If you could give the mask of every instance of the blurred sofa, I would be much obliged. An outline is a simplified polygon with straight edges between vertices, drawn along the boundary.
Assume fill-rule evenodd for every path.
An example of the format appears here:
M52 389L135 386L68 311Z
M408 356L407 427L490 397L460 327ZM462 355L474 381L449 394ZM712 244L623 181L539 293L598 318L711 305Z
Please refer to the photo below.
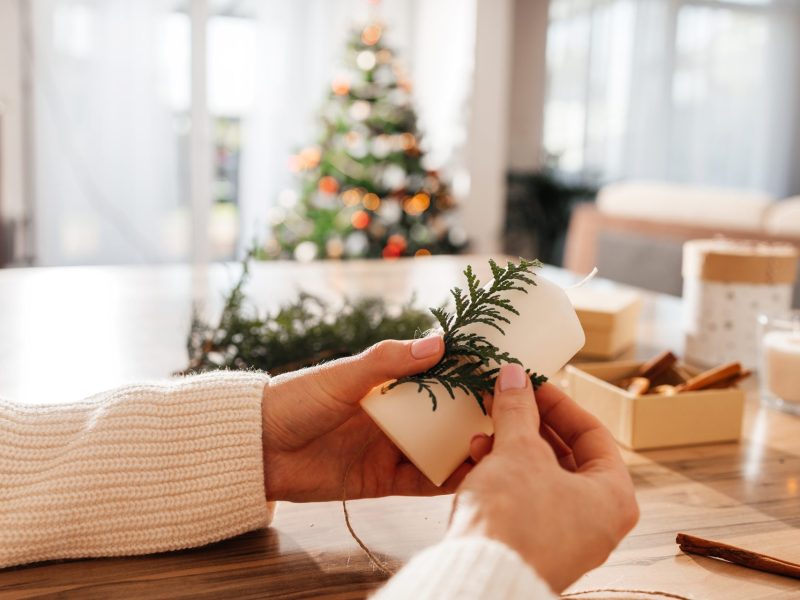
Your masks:
M598 194L596 204L583 204L576 207L570 221L565 248L564 267L579 272L587 272L597 265L601 276L646 289L679 296L682 291L681 267L683 242L690 239L724 236L729 238L776 242L788 242L800 247L800 197L778 200L762 193L651 182L622 182L603 187ZM800 306L800 268L794 298L794 307Z

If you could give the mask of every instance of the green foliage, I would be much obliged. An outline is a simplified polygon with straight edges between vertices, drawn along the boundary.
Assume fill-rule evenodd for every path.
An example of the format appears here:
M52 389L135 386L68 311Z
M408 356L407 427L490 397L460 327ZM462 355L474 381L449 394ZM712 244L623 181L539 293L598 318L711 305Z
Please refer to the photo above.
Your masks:
M455 312L448 312L442 308L431 309L443 332L445 347L444 357L439 363L424 373L402 378L393 383L390 388L407 383L417 384L419 392L426 391L431 400L433 411L438 406L433 386L438 383L454 398L454 390L458 389L473 395L485 414L484 396L493 393L496 377L501 363L521 363L518 359L500 350L483 336L471 330L474 326L482 324L496 329L505 336L504 325L511 324L511 316L520 314L503 293L514 290L528 293L527 287L536 285L533 270L541 266L540 262L521 259L517 265L510 261L504 269L492 260L488 261L494 279L488 287L483 287L470 266L464 271L467 283L467 291L457 287L451 291L455 304ZM533 385L537 387L546 381L546 377L528 371Z
M226 299L219 323L215 326L203 321L195 312L187 345L190 364L184 373L201 372L223 368L240 370L254 368L277 374L298 369L324 361L352 355L383 339L408 339L420 335L434 324L428 312L414 307L413 300L401 306L391 306L380 298L364 298L345 301L343 306L336 308L319 298L302 292L297 301L284 306L274 313L262 316L246 309L243 288L248 276L248 262L245 262L242 276Z

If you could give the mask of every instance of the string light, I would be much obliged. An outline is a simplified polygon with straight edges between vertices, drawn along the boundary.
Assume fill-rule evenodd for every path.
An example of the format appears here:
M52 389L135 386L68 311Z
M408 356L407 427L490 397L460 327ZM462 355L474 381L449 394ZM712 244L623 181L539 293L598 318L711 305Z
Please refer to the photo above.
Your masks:
M293 172L312 169L319 165L321 157L321 149L315 146L302 149L298 154L290 156L288 160L289 169Z
M369 102L362 100L360 100L353 103L349 110L349 114L351 118L357 121L362 121L366 119L370 116L371 111L371 107Z
M355 188L350 188L342 193L341 198L342 201L345 206L356 206L361 200L361 193L359 189Z
M326 252L329 258L341 258L344 253L345 248L344 244L340 238L337 237L329 239L326 243Z
M377 60L376 54L370 50L363 50L357 54L356 59L356 63L359 68L364 71L370 71L375 67Z
M387 64L391 62L393 57L392 52L388 49L385 48L380 50L376 54L376 59L379 64Z
M319 191L325 194L331 195L336 194L339 188L339 183L334 177L330 176L324 176L319 180L318 187Z
M370 218L368 213L362 210L354 212L351 218L351 223L354 228L360 230L364 229L368 226L370 222Z
M362 201L361 201L365 209L375 211L379 208L381 203L380 198L376 194L372 193L368 193L363 197Z
M404 209L406 213L412 216L418 216L427 210L430 205L430 197L424 193L418 193L404 202Z
M364 28L362 32L361 39L364 44L370 46L377 44L381 37L382 33L382 27L377 24L371 24Z
M318 249L315 243L311 241L304 241L297 245L294 251L294 258L300 262L311 262L317 255Z
M402 149L407 151L414 148L416 145L416 139L414 135L407 132L400 135L400 141Z
M332 92L336 95L340 96L344 96L348 94L350 90L350 82L343 78L336 78L332 81L331 86Z

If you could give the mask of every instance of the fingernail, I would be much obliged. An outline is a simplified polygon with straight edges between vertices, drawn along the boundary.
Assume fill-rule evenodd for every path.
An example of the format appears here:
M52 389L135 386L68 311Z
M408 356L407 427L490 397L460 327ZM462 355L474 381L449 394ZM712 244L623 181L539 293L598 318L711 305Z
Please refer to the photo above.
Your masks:
M478 440L489 439L488 435L484 433L480 433L476 434L471 438L470 445Z
M413 341L411 348L411 353L414 359L423 359L434 355L439 351L441 342L441 336L430 336Z
M499 375L499 387L500 391L512 390L525 388L528 380L528 376L523 367L518 364L513 363L502 366Z

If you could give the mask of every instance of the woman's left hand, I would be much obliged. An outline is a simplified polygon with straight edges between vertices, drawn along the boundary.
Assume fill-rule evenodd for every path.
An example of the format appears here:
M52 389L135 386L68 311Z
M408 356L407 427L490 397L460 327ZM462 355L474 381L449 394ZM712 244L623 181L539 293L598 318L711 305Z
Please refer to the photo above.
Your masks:
M443 338L435 335L412 341L382 341L358 355L275 377L265 386L262 412L264 461L266 497L270 500L321 501L342 498L344 476L350 464L346 490L348 499L392 495L430 495L453 492L472 467L465 462L439 489L432 484L377 427L360 406L360 400L374 387L390 380L424 371L439 362L444 350Z

